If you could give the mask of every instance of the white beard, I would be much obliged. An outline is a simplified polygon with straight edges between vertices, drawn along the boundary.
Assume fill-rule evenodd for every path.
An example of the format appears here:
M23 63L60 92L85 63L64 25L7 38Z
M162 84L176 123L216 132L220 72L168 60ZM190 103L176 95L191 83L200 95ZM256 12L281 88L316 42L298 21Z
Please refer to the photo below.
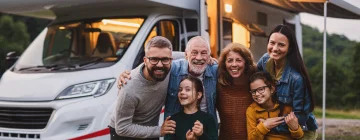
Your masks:
M194 64L189 64L189 70L195 74L199 75L203 74L206 69L207 66L202 67L204 68L199 68L195 66L192 65Z

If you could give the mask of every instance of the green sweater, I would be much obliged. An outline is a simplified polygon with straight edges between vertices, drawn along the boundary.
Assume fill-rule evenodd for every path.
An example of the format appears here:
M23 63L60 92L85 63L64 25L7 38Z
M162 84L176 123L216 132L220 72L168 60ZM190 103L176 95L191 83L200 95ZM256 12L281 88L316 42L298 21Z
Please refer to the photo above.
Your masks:
M186 140L186 133L187 131L192 129L196 120L200 121L203 125L203 135L199 137L199 139L197 140L217 140L218 138L218 131L216 127L216 123L214 119L211 115L206 113L202 111L197 111L196 113L192 114L186 114L182 111L181 111L171 116L171 118L170 119L175 121L176 123L175 134L170 135L166 136L165 140Z

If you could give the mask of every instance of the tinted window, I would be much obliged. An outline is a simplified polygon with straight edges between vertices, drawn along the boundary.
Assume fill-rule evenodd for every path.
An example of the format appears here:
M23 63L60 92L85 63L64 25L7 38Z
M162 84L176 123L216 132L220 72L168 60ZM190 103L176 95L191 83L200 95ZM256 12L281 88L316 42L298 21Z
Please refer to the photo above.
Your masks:
M197 32L198 30L198 20L196 19L185 19L185 21L187 32L195 32L193 31Z

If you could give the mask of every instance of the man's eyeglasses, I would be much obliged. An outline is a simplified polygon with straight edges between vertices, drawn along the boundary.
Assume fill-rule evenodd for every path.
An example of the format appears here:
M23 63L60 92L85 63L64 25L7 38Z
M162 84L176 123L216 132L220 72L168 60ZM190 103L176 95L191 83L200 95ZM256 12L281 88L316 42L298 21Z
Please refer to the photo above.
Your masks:
M257 92L260 94L264 93L266 88L266 87L270 87L268 86L263 86L256 89L248 91L253 95L256 95L256 91Z
M150 60L148 61L153 65L157 65L159 61L161 61L163 65L167 65L171 63L172 58L164 57L165 58L151 57L145 57Z

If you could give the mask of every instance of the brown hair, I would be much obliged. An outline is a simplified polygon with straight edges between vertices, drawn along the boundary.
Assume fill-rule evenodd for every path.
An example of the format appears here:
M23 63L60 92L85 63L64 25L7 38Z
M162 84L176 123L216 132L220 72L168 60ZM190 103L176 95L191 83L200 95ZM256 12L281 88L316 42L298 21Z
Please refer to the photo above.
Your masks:
M167 48L171 50L172 52L173 48L173 47L171 43L167 38L160 36L156 36L152 38L147 42L147 43L145 47L145 52L146 54L151 47L162 48Z
M276 86L275 81L269 73L265 72L258 72L254 73L250 78L249 83L250 83L249 86L250 86L250 84L256 80L263 80L263 81L266 85L267 87L268 85L269 89L273 89L274 90L272 94L271 99L274 103L277 102L277 97L276 90L275 92ZM250 87L248 88L251 89Z
M230 43L223 49L220 55L219 62L218 75L219 73L218 83L222 84L220 85L228 86L232 84L233 80L233 79L226 69L226 63L225 65L226 59L226 57L231 51L239 54L245 61L245 67L244 74L246 74L249 78L256 70L256 66L253 60L253 58L252 54L249 49L242 45L238 43Z

